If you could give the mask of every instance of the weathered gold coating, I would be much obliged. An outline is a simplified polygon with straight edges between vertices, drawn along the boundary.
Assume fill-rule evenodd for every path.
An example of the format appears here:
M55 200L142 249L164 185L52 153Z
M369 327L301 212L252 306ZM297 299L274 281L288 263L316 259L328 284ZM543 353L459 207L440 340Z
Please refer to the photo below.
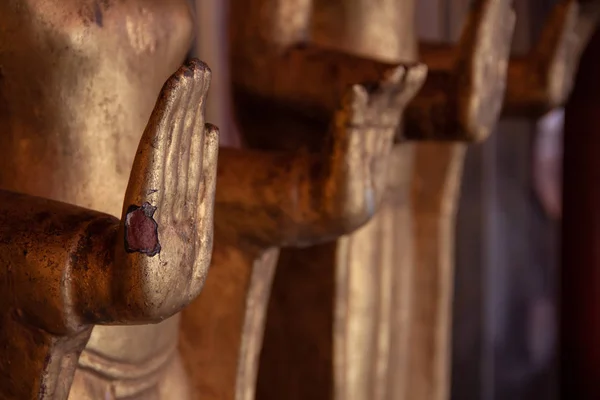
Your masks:
M124 200L121 220L105 214L42 198L0 190L0 262L4 285L1 302L3 319L0 331L1 363L0 396L4 399L67 399L78 359L95 324L133 324L159 322L177 313L198 295L204 283L212 252L213 211L218 144L218 131L213 127L204 125L205 100L211 73L204 63L193 61L172 76L164 86L138 147Z
M186 0L125 0L121 1L63 0L19 0L0 2L0 147L0 188L48 198L120 216L131 167L141 135L147 123L159 92L167 78L181 65L192 42L193 20ZM158 324L131 326L96 326L80 359L71 394L74 399L103 399L111 396L149 399L154 396L185 399L188 386L176 348L180 318L176 315Z

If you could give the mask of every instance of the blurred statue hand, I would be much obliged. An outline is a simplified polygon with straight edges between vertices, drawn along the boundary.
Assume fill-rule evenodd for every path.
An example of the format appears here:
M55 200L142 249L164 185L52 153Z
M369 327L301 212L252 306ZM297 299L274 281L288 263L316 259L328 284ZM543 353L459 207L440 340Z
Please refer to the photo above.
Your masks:
M344 198L330 202L332 207L344 206L340 210L351 225L357 225L366 221L375 211L384 194L387 184L387 165L395 136L400 126L404 109L413 98L424 82L427 69L423 64L411 66L398 66L388 71L384 80L374 85L362 84L353 85L344 98L341 108L336 112L333 124L333 148L329 174L331 186L341 189L336 194Z

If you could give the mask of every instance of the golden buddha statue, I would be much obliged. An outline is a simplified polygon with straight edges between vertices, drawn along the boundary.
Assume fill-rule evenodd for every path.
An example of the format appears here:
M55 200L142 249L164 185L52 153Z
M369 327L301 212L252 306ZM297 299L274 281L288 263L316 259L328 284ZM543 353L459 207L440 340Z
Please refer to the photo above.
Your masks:
M20 0L0 3L0 149L0 188L68 203L120 217L136 149L162 86L183 61L192 41L193 18L186 0L113 1L69 0ZM185 398L188 386L176 348L179 325L179 315L167 318L174 310L156 319L164 310L156 310L154 324L130 326L95 326L85 349L81 355L70 396L74 399L97 399L126 397L150 399L163 393L162 398ZM184 291L190 276L174 272L151 278L181 281L172 289ZM168 170L172 178L185 180L184 171ZM179 106L185 108L192 99L184 98ZM155 165L155 171L166 171L166 166ZM150 173L134 169L133 176Z
M218 145L218 130L204 123L205 100L211 73L205 64L193 60L177 72L165 85L137 149L120 220L107 214L48 199L0 190L0 269L4 283L0 340L2 350L0 396L4 399L66 399L69 394L78 359L90 336L94 325L139 324L158 323L176 314L196 297L204 284L212 252L213 211ZM123 389L90 374L76 379L70 398L112 398L121 395L114 389ZM184 389L174 387L170 393Z

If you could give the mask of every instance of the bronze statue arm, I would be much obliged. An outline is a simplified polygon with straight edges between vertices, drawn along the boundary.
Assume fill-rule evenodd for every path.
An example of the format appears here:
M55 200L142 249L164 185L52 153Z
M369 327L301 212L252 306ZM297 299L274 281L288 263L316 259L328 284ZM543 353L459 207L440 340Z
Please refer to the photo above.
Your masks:
M514 116L540 116L553 109L564 105L572 89L579 62L583 52L596 29L600 16L600 1L563 0L556 4L547 19L539 39L534 48L525 56L511 58L509 65L507 91L504 106L504 114Z
M223 163L223 168L219 168L215 209L216 217L216 231L230 238L243 237L245 241L261 247L276 246L299 246L312 244L339 236L356 228L366 221L377 208L374 190L368 187L362 192L351 193L350 182L368 186L371 182L350 180L346 183L335 182L329 174L336 168L332 165L327 165L320 156L306 153L268 152L225 148L220 151L220 159ZM342 180L349 174L345 171L337 180ZM353 200L352 195L361 197ZM219 190L221 186L227 189Z
M216 197L217 231L232 237L243 235L261 245L276 246L307 245L331 239L352 231L364 223L373 215L385 191L388 154L392 148L394 134L401 120L402 109L418 90L427 73L423 66L396 67L380 83L373 85L353 85L343 96L342 106L336 110L330 128L329 142L318 155L306 152L282 153L229 149L220 149L221 166L218 171L218 184Z
M405 135L408 139L422 139L472 141L480 141L487 137L495 125L500 113L506 85L507 67L515 19L510 0L478 0L471 8L458 45L449 45L420 43L419 47L421 59L429 68L428 78L422 89L407 107Z
M502 85L487 85L494 80L484 74L486 69L492 71L494 59L500 68L505 61L506 49L501 40L503 35L494 35L495 30L507 28L513 16L506 15L506 10L488 9L487 18L494 18L488 23L483 25L485 13L471 13L470 22L464 33L459 46L443 44L420 43L421 60L430 68L429 78L422 92L407 110L409 129L406 134L418 137L437 131L429 121L441 121L441 102L448 101L436 87L448 87L447 92L456 97L457 77L462 74L462 82L469 81L469 75L474 83L485 82L483 88L490 93L494 90L499 92L506 91L501 110L504 116L529 116L538 117L555 108L564 105L570 93L581 55L597 26L600 16L600 0L563 0L555 5L547 20L539 38L533 49L523 56L510 56L507 71L499 81ZM468 42L468 32L479 40ZM489 110L488 101L481 101L485 108ZM469 65L480 68L481 72L477 73L477 68L469 69ZM503 0L494 0L499 7ZM463 85L467 89L477 86ZM478 75L485 79L474 80ZM474 24L478 16L480 23ZM478 25L481 32L474 30ZM476 138L482 135L470 135ZM456 63L462 57L462 62Z
M0 346L3 350L0 359L0 375L6 378L0 380L0 399L66 399L78 356L84 347L91 331L90 323L96 320L95 310L81 305L102 294L110 294L110 279L113 243L119 224L118 219L104 214L49 200L0 190Z
M46 199L4 191L0 191L0 272L4 288L2 292L4 311L12 310L29 324L57 335L67 335L80 330L88 324L97 322L93 316L81 311L85 308L80 306L81 301L87 302L88 296L95 297L95 292L111 293L108 286L113 258L111 244L115 242L119 221L114 217L75 206ZM94 281L89 280L81 281L81 277L86 278L90 275L94 277Z
M307 44L295 45L284 50L278 50L265 46L262 52L251 57L236 53L239 57L232 60L232 77L235 88L261 98L292 107L298 110L307 110L314 115L329 118L338 108L340 100L350 86L357 84L382 82L398 68L414 69L423 68L417 64L406 65L378 61L315 45Z
M359 83L381 81L399 64L371 59L318 44L311 40L311 26L314 16L314 0L232 0L232 7L236 12L230 13L230 25L232 81L236 90L249 92L253 95L267 99L279 104L293 105L295 109L308 110L329 118L337 108L340 100L349 86Z

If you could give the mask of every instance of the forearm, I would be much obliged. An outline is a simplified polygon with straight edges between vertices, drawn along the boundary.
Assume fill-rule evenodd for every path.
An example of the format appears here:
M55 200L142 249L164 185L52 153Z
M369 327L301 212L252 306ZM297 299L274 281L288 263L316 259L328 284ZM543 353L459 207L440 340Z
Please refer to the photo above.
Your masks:
M30 244L28 269L24 269L20 279L43 279L48 288L44 291L35 285L30 285L31 291L24 299L37 316L44 319L43 328L58 334L69 334L89 325L100 325L147 323L158 322L172 314L150 300L153 291L168 291L176 280L183 277L167 275L171 281L153 275L144 262L136 262L135 258L144 258L150 256L131 249L132 243L128 243L125 228L126 224L111 216L85 209L86 217L78 221L72 222L73 215L63 214L58 223L72 224L70 231L58 236L55 223L36 236L34 245ZM51 264L53 274L49 280L45 263ZM60 331L59 326L67 327L65 332ZM187 303L183 301L178 309Z
M458 109L458 99L456 95L456 83L451 70L430 70L422 88L411 102L407 104L404 114L403 136L410 140L454 140L464 135L463 127L459 126L457 113Z
M315 154L300 153L292 154L222 148L220 153L216 197L215 229L231 238L241 236L260 245L278 246L307 245L327 240L345 233L366 221L369 215L364 215L362 207L358 210L350 204L353 199L348 196L348 186L351 186L349 171L338 168L332 165L346 165L345 160L337 160L335 164L330 158L344 156L338 155L323 156ZM356 193L358 197L364 193Z
M57 336L70 335L91 324L124 324L142 321L156 322L167 316L147 301L149 290L159 288L160 284L156 282L152 285L137 278L145 273L142 263L127 263L128 259L141 255L127 252L124 234L120 220L109 215L46 199L0 191L0 274L4 287L3 293L7 307L21 310L30 323Z
M123 319L122 315L126 306L118 290L119 274L117 270L120 266L115 261L115 247L123 244L123 240L118 238L119 228L119 221L115 218L98 218L90 222L87 226L83 227L79 239L71 256L70 274L72 281L70 296L75 311L81 320L87 324L113 324Z
M93 285L85 283L81 277L83 273L93 275L98 271L95 252L99 246L92 248L87 245L92 242L100 243L98 227L118 224L118 219L101 213L46 199L9 192L0 191L0 272L4 288L2 292L6 305L22 311L30 323L55 335L66 335L80 330L88 321L79 308L78 302L82 299L94 299L97 295L97 286L102 280L102 276L94 276Z
M32 399L45 400L66 399L77 365L76 361L83 350L89 338L91 331L91 327L86 328L68 337L58 337L31 325L15 312L4 313L0 319L0 346L3 350L0 362L0 375L6 379L0 380L0 399Z
M215 230L233 239L238 236L262 246L279 246L287 242L293 242L298 239L299 231L305 223L306 191L307 179L305 175L310 158L307 154L299 154L280 152L264 152L224 148L220 149L215 204Z
M232 78L235 86L256 96L292 106L298 110L304 110L314 115L329 117L339 106L342 97L353 84L376 84L383 81L398 68L400 64L386 63L310 44L305 46L291 48L282 53L265 52L259 56L253 57L240 56L233 60Z
M535 60L531 56L527 57L512 57L508 66L507 75L507 83L505 97L503 107L503 114L506 116L519 116L542 115L554 106L551 105L552 100L548 96L547 87L543 85L544 78L542 69L538 71L533 68Z

